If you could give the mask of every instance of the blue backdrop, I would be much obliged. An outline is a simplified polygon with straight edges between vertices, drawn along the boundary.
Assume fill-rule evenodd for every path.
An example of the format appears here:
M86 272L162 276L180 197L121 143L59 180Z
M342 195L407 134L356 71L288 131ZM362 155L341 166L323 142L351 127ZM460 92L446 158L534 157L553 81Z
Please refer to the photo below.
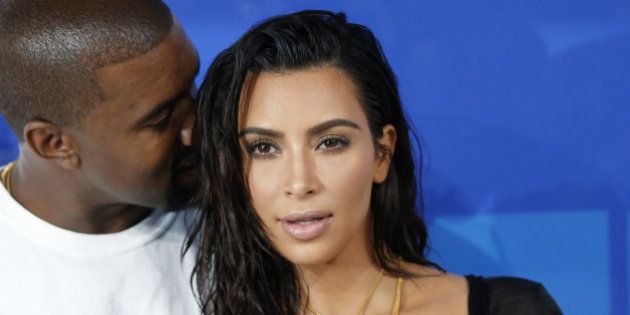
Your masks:
M398 78L405 107L423 141L425 161L424 170L425 215L430 228L433 259L452 272L488 275L517 275L543 282L567 314L629 314L630 177L630 110L627 106L630 93L630 2L618 0L580 1L570 0L522 1L477 0L425 1L249 1L169 0L169 4L197 46L202 60L202 74L219 51L229 45L253 23L269 16L309 8L320 8L346 12L350 20L369 26L379 38ZM0 123L0 161L5 162L17 156L15 141L4 124Z

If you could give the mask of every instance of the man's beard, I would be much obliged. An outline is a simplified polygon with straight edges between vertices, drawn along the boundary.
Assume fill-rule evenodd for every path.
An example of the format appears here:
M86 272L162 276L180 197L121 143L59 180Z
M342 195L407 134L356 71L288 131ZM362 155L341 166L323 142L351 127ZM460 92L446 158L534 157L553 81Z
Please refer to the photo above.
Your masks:
M167 211L175 211L184 209L188 208L192 206L192 200L196 189L198 185L191 183L183 184L175 184L170 186L167 195Z
M181 162L175 165L171 173L171 178L170 185L167 192L167 211L175 211L190 208L193 202L193 197L199 185L199 180L196 164L192 162L192 153L190 149L186 147L181 154L186 156L177 160Z

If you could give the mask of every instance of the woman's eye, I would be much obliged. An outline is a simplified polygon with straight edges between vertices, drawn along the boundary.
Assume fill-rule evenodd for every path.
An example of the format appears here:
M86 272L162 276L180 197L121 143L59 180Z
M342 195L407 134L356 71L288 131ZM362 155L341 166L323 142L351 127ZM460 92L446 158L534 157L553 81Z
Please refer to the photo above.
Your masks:
M272 146L268 144L262 143L264 144L259 144L255 147L256 153L263 154L267 154L271 152L272 148Z
M248 146L248 150L250 154L254 157L268 157L279 152L279 151L275 145L271 143L267 142L254 142Z
M326 150L328 151L342 149L348 145L349 141L346 139L342 137L326 137L319 142L316 148L318 150Z

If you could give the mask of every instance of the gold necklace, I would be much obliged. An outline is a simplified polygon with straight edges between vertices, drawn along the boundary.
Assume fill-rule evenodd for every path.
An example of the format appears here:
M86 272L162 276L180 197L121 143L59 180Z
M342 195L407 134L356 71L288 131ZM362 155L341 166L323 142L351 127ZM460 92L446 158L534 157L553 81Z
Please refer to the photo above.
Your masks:
M8 163L5 167L0 170L0 180L5 187L9 194L12 194L11 177L13 170L15 166L15 162Z
M364 314L367 308L369 302L372 298L375 293L376 289L380 283L383 277L384 269L381 269L377 277L371 285L370 289L357 313L358 314ZM399 311L403 278L399 277L397 280L396 294L394 302L394 306L392 310L392 315L398 315ZM316 315L322 315L322 313L317 310L308 303L306 309Z
M402 287L404 279L402 277L398 277L397 282L396 292L393 309L392 310L392 315L399 315L399 310L400 306L401 298Z

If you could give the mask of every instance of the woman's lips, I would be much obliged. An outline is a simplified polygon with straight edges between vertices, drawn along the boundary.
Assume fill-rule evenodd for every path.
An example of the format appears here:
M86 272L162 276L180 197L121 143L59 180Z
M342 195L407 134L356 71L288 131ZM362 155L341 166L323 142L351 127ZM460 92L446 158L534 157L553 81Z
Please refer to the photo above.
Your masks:
M330 223L332 215L328 212L316 211L306 211L308 212L293 213L280 219L280 223L287 234L295 239L302 241L305 241L313 239L323 234Z

